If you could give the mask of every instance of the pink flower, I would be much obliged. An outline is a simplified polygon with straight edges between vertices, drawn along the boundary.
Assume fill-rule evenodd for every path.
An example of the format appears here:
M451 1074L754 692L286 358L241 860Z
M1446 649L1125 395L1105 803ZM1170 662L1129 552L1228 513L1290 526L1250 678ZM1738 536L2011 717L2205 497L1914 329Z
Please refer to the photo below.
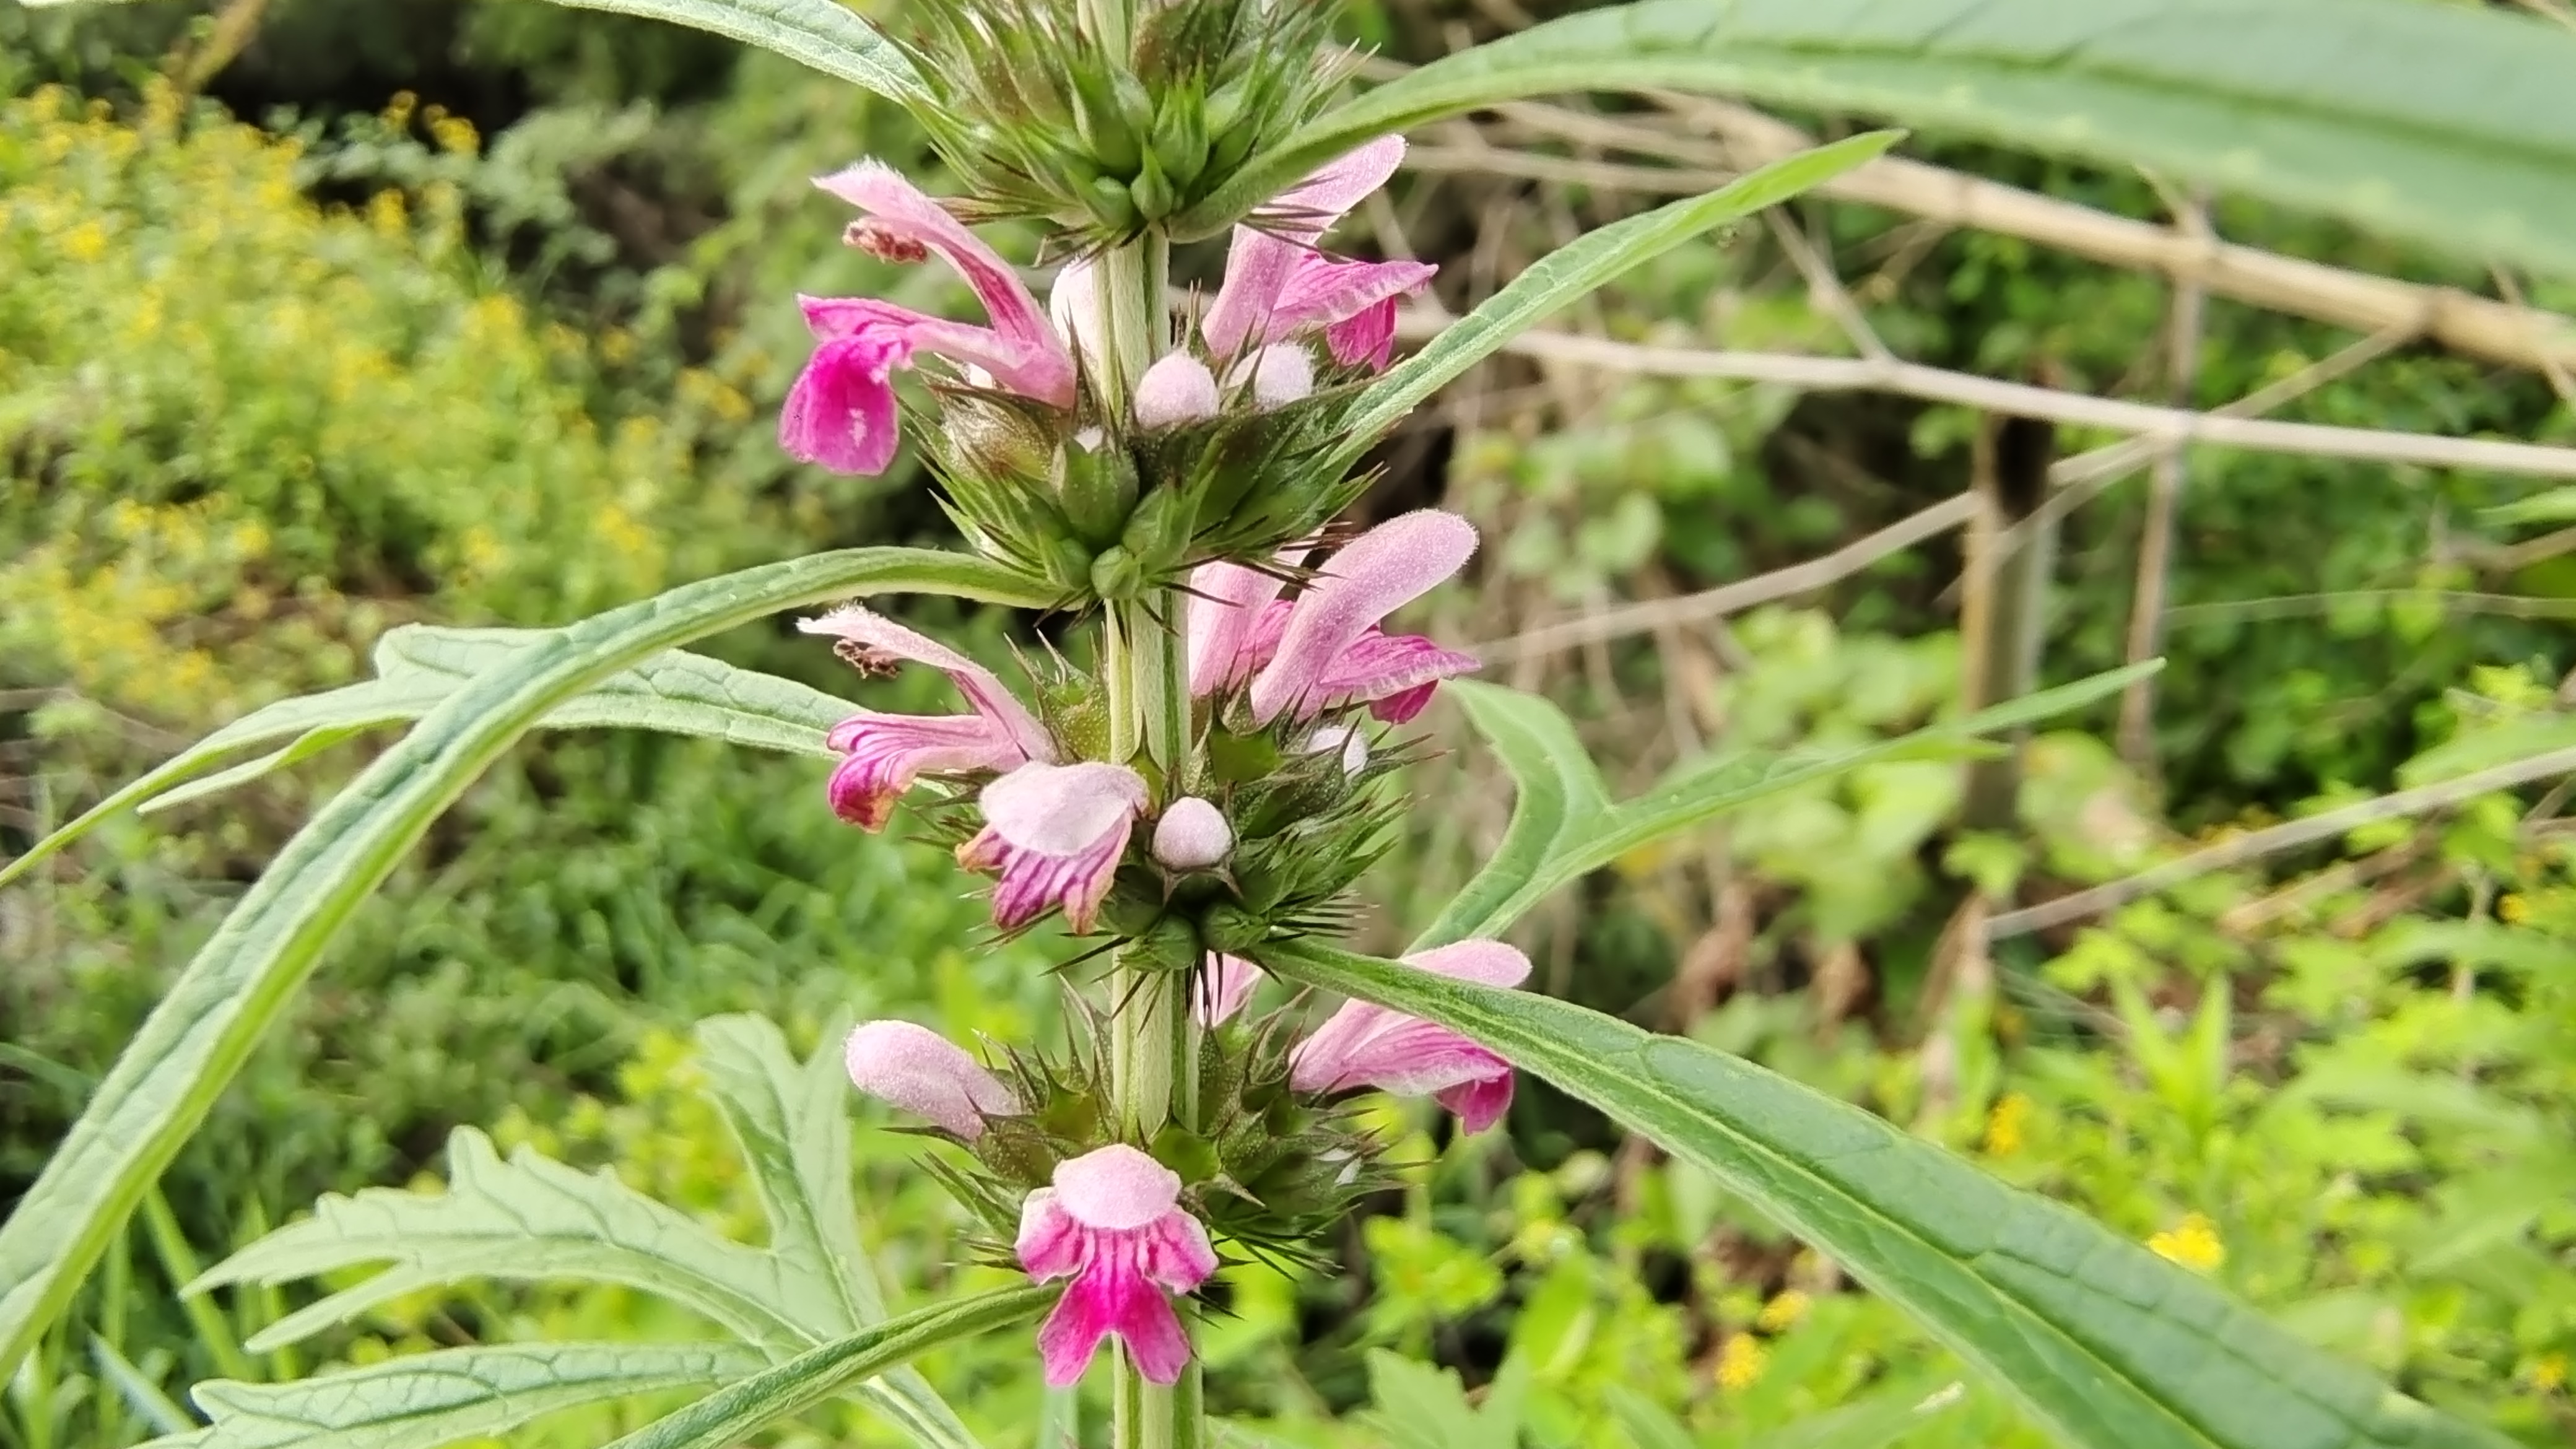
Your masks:
M1416 261L1374 262L1332 259L1315 248L1324 232L1392 175L1406 151L1401 137L1386 136L1364 145L1322 168L1261 210L1261 225L1235 227L1224 280L1200 327L1210 349L1221 357L1244 356L1254 349L1321 329L1337 362L1383 369L1391 358L1397 298L1425 288L1436 268Z
M890 462L898 441L891 373L925 350L979 370L997 386L1064 408L1074 401L1075 371L1072 356L1009 265L936 202L889 168L870 160L816 181L867 215L848 230L848 242L887 260L916 261L935 253L959 273L982 301L992 326L982 327L935 318L876 299L799 297L810 329L820 344L788 396L780 421L781 444L792 456L846 473L876 474Z
M971 715L922 717L860 710L836 726L827 737L828 746L846 756L830 777L828 792L834 810L843 819L872 830L883 828L898 797L923 773L1009 770L1030 762L1053 762L1056 749L1042 726L991 671L960 654L863 607L852 605L797 625L804 632L835 636L870 660L884 655L929 665L946 672L975 711Z
M1500 1119L1508 1109L1513 1089L1512 1068L1502 1057L1449 1029L1372 1004L1353 999L1290 1052L1290 1084L1299 1091L1322 1094L1367 1088L1408 1096L1430 1095L1460 1117L1464 1131L1479 1132ZM1403 957L1404 963L1440 975L1497 987L1514 987L1526 979L1532 967L1523 952L1503 943L1473 939Z
M962 1048L926 1028L899 1019L862 1023L846 1040L845 1061L850 1078L860 1090L927 1120L970 1143L984 1133L986 1117L1018 1115L1025 1110L1010 1089Z
M1365 702L1383 722L1404 723L1425 707L1439 679L1475 670L1477 660L1421 637L1385 634L1379 621L1458 571L1477 546L1475 528L1457 515L1426 509L1382 523L1340 550L1292 602L1278 603L1282 579L1230 562L1211 563L1193 571L1188 629L1192 693L1211 694L1249 679L1252 714L1264 724L1286 712L1302 719L1336 705Z
M1111 1144L1056 1166L1052 1188L1038 1189L1025 1199L1015 1251L1024 1269L1040 1283L1066 1277L1074 1279L1037 1335L1047 1384L1058 1389L1076 1384L1104 1336L1121 1338L1143 1378L1162 1386L1176 1382L1190 1355L1188 1339L1167 1295L1191 1293L1216 1271L1219 1263L1203 1225L1178 1206L1180 1178L1131 1145Z
M989 784L979 797L986 828L958 849L958 861L967 868L1000 872L994 895L994 919L1004 929L1016 929L1059 905L1076 934L1087 933L1115 875L1136 818L1149 800L1144 778L1125 766L1093 762L1061 765L1032 760Z

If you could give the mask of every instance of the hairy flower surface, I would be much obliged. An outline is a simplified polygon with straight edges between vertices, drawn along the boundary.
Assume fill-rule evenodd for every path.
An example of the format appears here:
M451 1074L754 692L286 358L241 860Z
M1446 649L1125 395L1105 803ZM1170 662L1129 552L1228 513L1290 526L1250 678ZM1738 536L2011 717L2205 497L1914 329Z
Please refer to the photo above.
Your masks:
M1506 1114L1513 1094L1513 1070L1502 1057L1452 1030L1369 1003L1353 999L1290 1051L1290 1083L1300 1091L1323 1094L1366 1088L1407 1096L1430 1096L1458 1115L1466 1132L1482 1131ZM1404 964L1439 975L1489 986L1516 987L1532 970L1526 955L1500 941L1470 940L1402 957Z
M858 710L828 734L827 745L845 756L826 786L834 811L843 819L872 830L883 828L899 796L923 773L1005 771L1031 762L1052 763L1056 748L1043 727L990 670L920 634L855 604L798 624L801 631L835 637L870 662L887 657L930 665L947 673L974 711L963 716L914 716Z
M1078 1381L1101 1341L1113 1333L1123 1341L1141 1376L1162 1386L1176 1382L1189 1357L1189 1344L1168 1294L1192 1293L1217 1270L1218 1261L1203 1224L1179 1207L1180 1177L1132 1145L1110 1144L1056 1166L1052 1187L1035 1190L1024 1202L1015 1251L1022 1266L1037 1281L1073 1280L1039 1331L1038 1343L1048 1386L1062 1388Z
M792 388L781 416L780 443L792 456L846 473L876 474L890 462L898 442L892 372L925 351L977 370L995 386L1063 408L1074 402L1075 370L1071 354L1012 267L930 197L882 163L867 161L815 182L866 214L848 230L851 244L890 261L916 261L935 254L957 271L980 298L992 325L978 326L932 317L874 298L799 298L818 347Z
M993 913L997 926L1013 930L1060 906L1075 933L1088 933L1149 794L1143 778L1126 766L1092 762L1063 765L1031 761L987 786L978 800L987 825L958 851L959 862L971 869L998 871Z
M1342 216L1386 182L1406 154L1402 138L1388 135L1365 144L1324 167L1261 209L1257 224L1234 228L1224 279L1200 327L1208 347L1221 358L1245 357L1258 348L1321 330L1336 362L1384 369L1391 357L1397 299L1426 287L1437 268L1414 261L1372 262L1331 258L1315 245Z
M849 1076L860 1090L924 1119L971 1143L983 1135L986 1117L1016 1115L1025 1110L1012 1091L961 1047L924 1027L900 1019L861 1023L845 1041L845 1062Z
M1478 542L1474 527L1455 514L1423 509L1379 524L1338 552L1292 602L1280 603L1283 577L1225 561L1203 565L1192 574L1188 648L1192 691L1206 696L1249 679L1252 716L1263 724L1284 714L1303 719L1332 706L1366 702L1380 720L1402 724L1425 708L1439 680L1474 670L1477 660L1418 636L1387 635L1379 626L1384 618L1453 575L1472 554Z

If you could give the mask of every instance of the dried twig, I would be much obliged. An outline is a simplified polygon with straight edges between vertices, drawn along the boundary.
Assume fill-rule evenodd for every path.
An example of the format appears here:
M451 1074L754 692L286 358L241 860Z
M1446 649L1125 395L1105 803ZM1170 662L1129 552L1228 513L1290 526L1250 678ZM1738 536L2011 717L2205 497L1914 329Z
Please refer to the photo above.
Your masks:
M2426 814L2461 804L2476 797L2576 771L2576 747L2551 751L2430 785L2404 790L2236 837L2137 874L1993 918L1987 925L1988 940L2000 940L2061 925L2107 911L2193 878L2281 852L2315 844L2378 821Z
M2152 464L2150 498L2142 525L2125 661L2136 666L2161 652L2167 594L2180 500L2185 483L2185 450L2170 442L2159 450ZM2196 378L2206 292L2195 280L2175 283L2167 321L2167 402L2176 407L2189 407ZM2117 726L2118 750L2125 761L2142 775L2151 774L2155 761L2153 718L2155 680L2150 674L2133 681L2123 692ZM2176 213L2177 230L2207 239L2213 235L2202 199L2187 199Z

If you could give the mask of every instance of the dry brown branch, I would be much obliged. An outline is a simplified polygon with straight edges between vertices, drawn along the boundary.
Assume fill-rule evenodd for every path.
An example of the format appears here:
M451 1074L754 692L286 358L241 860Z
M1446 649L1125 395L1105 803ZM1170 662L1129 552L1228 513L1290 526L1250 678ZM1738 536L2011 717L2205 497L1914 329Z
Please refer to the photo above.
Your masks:
M2256 419L2162 407L1995 380L1907 362L1656 346L1533 330L1512 339L1502 350L1535 359L1576 363L1646 375L1735 379L1820 391L1881 391L2067 425L2133 433L2156 444L2215 445L2249 450L2559 478L2576 477L2576 449L2497 440L2469 439ZM1408 316L1399 320L1402 335L1417 338L1438 332L1442 318Z
M2133 667L2161 653L2167 594L2179 506L2186 479L2186 456L2183 448L2170 443L2158 450L2152 464L2149 504L2142 524L2125 661ZM2206 293L2196 281L2175 282L2167 322L2167 403L2188 408L2196 379ZM2118 750L2125 761L2143 776L2151 774L2155 765L2153 675L2134 680L2123 693L2117 724ZM2203 200L2190 198L2176 213L2177 231L2205 241L2213 236Z
M2054 927L2107 911L2201 875L2247 863L2267 855L2320 843L2370 823L2431 813L2488 794L2576 771L2576 747L2552 751L2433 784L2396 792L2235 837L2126 878L1994 917L1986 926L1990 942Z
M1883 528L1821 558L1698 593L1597 611L1475 646L1488 667L1633 634L1705 620L1826 587L1887 556L1961 524L1975 511L1975 496L1962 493Z

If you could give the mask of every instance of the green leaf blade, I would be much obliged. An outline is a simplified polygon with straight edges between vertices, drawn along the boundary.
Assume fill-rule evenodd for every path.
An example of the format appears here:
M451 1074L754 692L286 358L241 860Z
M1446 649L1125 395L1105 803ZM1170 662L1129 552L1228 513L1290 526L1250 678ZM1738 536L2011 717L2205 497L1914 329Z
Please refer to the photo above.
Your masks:
M833 0L557 0L567 6L649 18L713 33L772 52L911 108L929 99L912 64L895 45L852 11Z
M1697 1165L1901 1308L2004 1388L2068 1443L2095 1449L2497 1449L2504 1441L2428 1409L2280 1330L2195 1276L2056 1204L2001 1184L1939 1147L1908 1136L1877 1117L1691 1040L1653 1036L1626 1023L1550 998L1475 986L1310 942L1272 946L1261 963L1288 981L1356 996L1460 1031Z

